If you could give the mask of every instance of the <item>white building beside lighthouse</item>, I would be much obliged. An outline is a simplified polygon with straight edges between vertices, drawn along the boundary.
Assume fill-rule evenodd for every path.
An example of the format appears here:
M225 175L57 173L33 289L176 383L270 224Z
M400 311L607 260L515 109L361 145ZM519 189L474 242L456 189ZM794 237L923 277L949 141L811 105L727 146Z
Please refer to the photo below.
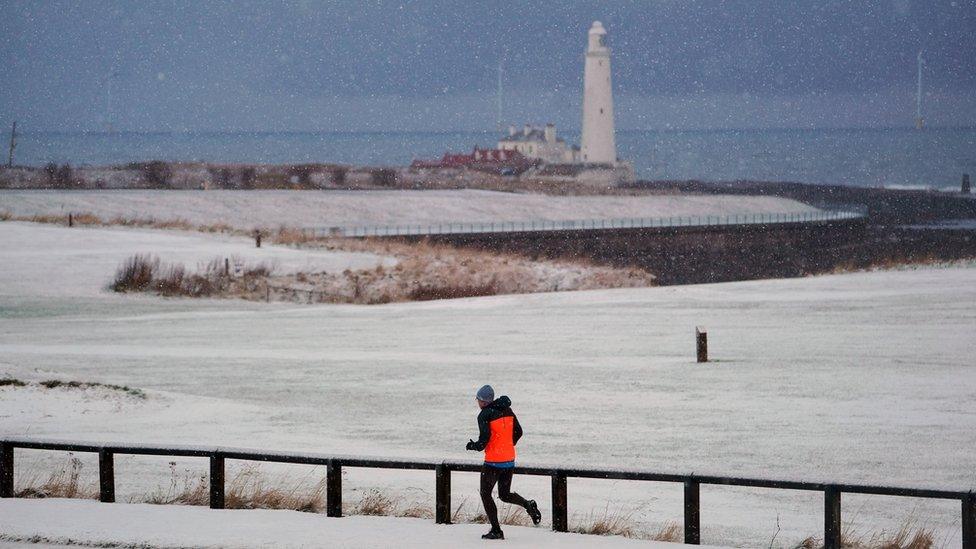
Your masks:
M606 44L607 32L600 21L594 21L588 33L588 43L585 56L583 109L581 147L581 162L589 164L617 164L615 137L610 61L610 50Z

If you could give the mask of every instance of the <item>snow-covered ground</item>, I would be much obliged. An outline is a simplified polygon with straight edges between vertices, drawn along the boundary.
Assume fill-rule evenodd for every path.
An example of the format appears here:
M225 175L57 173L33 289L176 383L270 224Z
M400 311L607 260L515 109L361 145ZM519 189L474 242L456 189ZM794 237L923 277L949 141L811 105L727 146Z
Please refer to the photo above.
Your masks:
M258 547L297 548L301 547L426 549L431 548L458 549L485 547L486 542L479 538L488 528L474 524L440 525L421 519L356 516L337 519L306 513L273 510L217 511L199 507L134 504L102 504L89 501L67 500L0 500L0 548L6 540L37 540L48 543L72 541L72 545L103 547L135 546L140 547L254 548ZM676 544L641 541L620 537L585 536L571 533L558 534L541 528L515 527L506 527L505 548L607 548L678 549Z
M777 197L716 195L702 196L675 195L653 196L554 196L471 190L441 191L159 191L137 190L101 191L24 191L0 190L0 211L22 216L40 214L65 215L69 212L85 212L107 219L119 216L131 218L181 219L195 225L208 225L222 222L238 228L275 227L341 226L549 220L617 219L621 218L813 212L817 209L795 201Z
M474 458L462 448L476 432L473 391L486 381L511 398L527 434L519 446L520 462L636 467L655 470L953 488L976 488L976 337L976 267L934 268L709 285L512 296L375 306L313 306L116 296L63 281L75 247L40 239L35 256L0 237L0 377L97 381L147 389L146 400L96 389L83 390L0 387L0 434L138 442L230 445L272 449L451 459ZM788 546L821 530L823 504L820 494L705 486L701 492L704 543ZM650 532L681 516L681 486L656 483L569 480L570 525L619 510ZM858 531L896 528L909 517L937 531L937 543L959 546L959 503L844 495L845 519ZM428 505L433 499L433 475L426 472L345 470L346 501L356 502L361 489L378 488ZM150 487L170 483L168 458L117 457L119 501L144 495ZM548 514L548 478L516 478L515 490L537 500ZM457 474L454 503L477 510L476 476ZM694 363L694 326L709 328L711 364ZM22 472L65 458L18 450ZM205 472L205 460L178 460L179 471ZM94 456L83 456L85 479L94 479ZM63 292L47 291L54 282L66 284ZM0 223L4 232L21 224Z
M232 266L238 263L252 265L263 263L275 266L275 274L287 274L299 272L336 272L348 269L367 269L381 264L392 267L396 259L365 253L302 249L266 245L257 249L251 239L217 234L121 228L99 228L79 227L69 230L60 226L26 223L0 222L0 259L2 263L0 294L14 297L18 296L59 295L90 296L103 293L120 264L134 254L153 254L166 263L182 263L190 270L198 270L214 259L229 258Z

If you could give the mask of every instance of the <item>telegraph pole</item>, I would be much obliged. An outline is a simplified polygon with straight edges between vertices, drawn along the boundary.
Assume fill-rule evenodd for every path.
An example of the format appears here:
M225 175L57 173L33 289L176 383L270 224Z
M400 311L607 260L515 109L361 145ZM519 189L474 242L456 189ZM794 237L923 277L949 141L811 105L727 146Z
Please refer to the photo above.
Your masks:
M504 55L499 61L497 79L497 116L496 123L498 132L502 132L503 102L503 65Z
M17 122L14 120L11 132L10 137L9 149L7 167L12 169L13 165L14 152L16 145L16 132Z
M916 129L922 129L924 124L924 119L922 113L922 72L923 62L922 51L919 51L917 58L917 79L916 102L916 115L915 119L916 125Z

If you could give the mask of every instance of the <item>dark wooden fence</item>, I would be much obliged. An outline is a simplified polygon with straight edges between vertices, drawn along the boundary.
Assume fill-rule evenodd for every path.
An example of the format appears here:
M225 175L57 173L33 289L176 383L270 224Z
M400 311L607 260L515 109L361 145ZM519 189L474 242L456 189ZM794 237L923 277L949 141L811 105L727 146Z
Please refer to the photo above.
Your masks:
M194 446L158 447L147 445L111 445L19 438L0 439L0 497L14 497L14 449L26 449L97 453L99 462L100 502L115 502L114 455L119 454L192 457L208 458L210 466L210 508L224 509L225 460L233 460L318 465L326 466L326 514L330 517L342 517L342 487L341 472L343 467L418 470L435 471L435 521L449 525L451 517L451 473L456 472L479 472L482 464L470 461L436 461L384 459L305 453L283 453L231 448ZM688 544L700 544L700 488L703 484L824 492L824 549L841 549L841 497L843 493L955 500L961 503L962 549L976 549L976 495L971 491L957 491L917 488L822 483L704 475L658 473L641 470L518 466L516 474L551 477L552 529L561 532L568 531L568 478L606 479L681 483L684 488L684 541Z

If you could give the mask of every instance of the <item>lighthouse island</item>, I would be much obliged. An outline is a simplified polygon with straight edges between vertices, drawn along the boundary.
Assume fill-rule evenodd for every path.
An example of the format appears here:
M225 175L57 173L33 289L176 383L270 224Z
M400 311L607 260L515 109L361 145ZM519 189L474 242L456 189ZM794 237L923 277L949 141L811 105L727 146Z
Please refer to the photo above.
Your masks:
M555 182L563 181L604 186L612 186L633 182L635 178L633 164L618 157L616 145L611 64L611 50L608 45L608 31L600 21L594 21L588 31L584 58L583 97L580 145L574 145L557 136L556 126L550 123L542 126L527 123L520 127L510 125L506 133L498 138L495 148L481 148L477 146L469 153L455 154L447 153L439 160L416 160L410 165L413 171L469 170L525 179Z

